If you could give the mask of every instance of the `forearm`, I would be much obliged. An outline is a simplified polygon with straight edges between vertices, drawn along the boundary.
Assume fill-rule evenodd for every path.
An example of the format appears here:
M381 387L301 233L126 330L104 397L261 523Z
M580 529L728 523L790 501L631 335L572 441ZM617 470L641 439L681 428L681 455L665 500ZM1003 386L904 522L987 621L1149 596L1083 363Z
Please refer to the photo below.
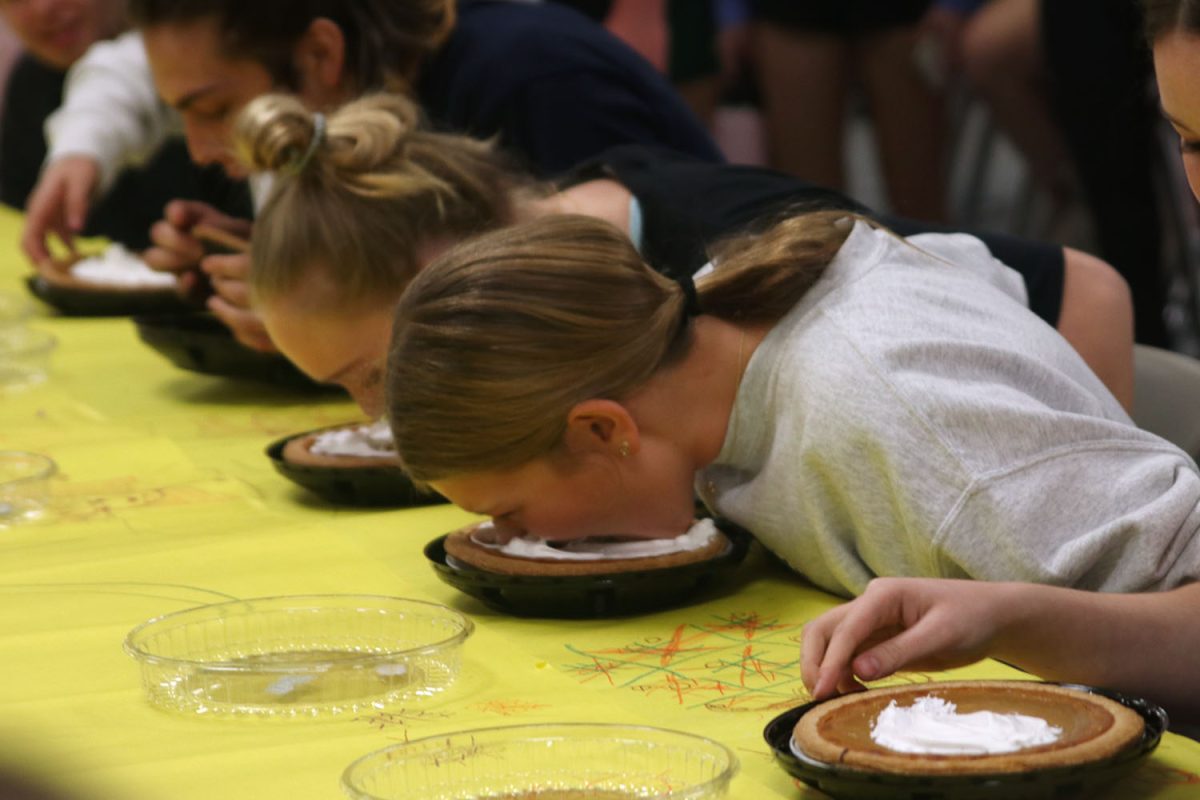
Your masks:
M1010 603L1003 613L1004 620L991 654L1044 678L1102 686L1144 695L1165 705L1174 715L1193 720L1200 719L1200 583L1165 592L1136 594L1103 594L1036 585L1009 584Z

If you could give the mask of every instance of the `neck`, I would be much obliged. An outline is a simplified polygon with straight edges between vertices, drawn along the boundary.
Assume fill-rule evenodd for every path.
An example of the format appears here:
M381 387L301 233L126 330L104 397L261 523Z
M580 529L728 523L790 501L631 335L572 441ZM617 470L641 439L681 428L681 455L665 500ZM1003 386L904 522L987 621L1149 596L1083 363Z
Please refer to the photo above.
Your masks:
M622 184L610 179L599 179L580 184L547 196L529 197L515 196L512 202L514 221L518 223L556 214L577 214L605 220L626 234L630 234L629 213L631 193Z
M684 453L697 472L714 461L722 448L740 382L754 350L769 331L769 327L738 325L705 314L693 320L692 342L687 354L680 362L660 371L627 403L644 434L669 440Z

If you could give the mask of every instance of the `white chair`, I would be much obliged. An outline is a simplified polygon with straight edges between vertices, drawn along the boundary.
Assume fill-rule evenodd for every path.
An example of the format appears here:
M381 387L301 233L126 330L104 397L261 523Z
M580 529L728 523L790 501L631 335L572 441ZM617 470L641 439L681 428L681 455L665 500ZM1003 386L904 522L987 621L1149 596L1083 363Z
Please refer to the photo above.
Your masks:
M1173 443L1194 457L1200 456L1200 360L1167 350L1136 344L1134 356L1135 380L1135 397L1132 417L1138 426Z

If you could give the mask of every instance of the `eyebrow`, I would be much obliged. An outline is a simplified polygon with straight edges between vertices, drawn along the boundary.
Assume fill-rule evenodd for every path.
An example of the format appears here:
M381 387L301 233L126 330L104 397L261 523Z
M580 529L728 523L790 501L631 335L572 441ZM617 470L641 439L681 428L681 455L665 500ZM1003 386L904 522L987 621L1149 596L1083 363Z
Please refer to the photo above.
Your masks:
M218 87L218 83L210 83L210 84L200 87L186 94L174 103L168 103L176 110L182 112L186 110L204 95L212 92Z

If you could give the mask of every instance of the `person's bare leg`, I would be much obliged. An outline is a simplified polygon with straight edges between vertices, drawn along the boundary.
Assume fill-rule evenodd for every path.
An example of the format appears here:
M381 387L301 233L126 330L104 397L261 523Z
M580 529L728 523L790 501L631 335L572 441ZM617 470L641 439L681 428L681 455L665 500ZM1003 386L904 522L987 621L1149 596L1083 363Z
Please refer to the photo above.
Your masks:
M1053 118L1045 88L1045 71L1040 32L1039 0L994 0L982 8L971 21L964 36L963 50L964 66L972 86L987 103L998 126L1007 133L1029 162L1031 175L1049 190L1059 203L1068 199L1073 183L1071 160L1061 133Z
M1076 350L1127 411L1131 411L1134 393L1133 343L1133 308L1130 290L1126 282L1114 268L1102 259L1071 248L1064 248L1065 260L1063 298L1057 329Z
M915 27L889 30L864 36L855 42L854 56L868 99L879 146L888 195L894 211L900 216L931 221L946 220L946 125L942 93L930 85L917 66L913 53L917 35Z
M799 32L766 23L758 23L754 31L754 60L757 66L763 98L771 165L811 182L836 189L844 189L843 147L845 104L848 81L847 45L837 36Z

